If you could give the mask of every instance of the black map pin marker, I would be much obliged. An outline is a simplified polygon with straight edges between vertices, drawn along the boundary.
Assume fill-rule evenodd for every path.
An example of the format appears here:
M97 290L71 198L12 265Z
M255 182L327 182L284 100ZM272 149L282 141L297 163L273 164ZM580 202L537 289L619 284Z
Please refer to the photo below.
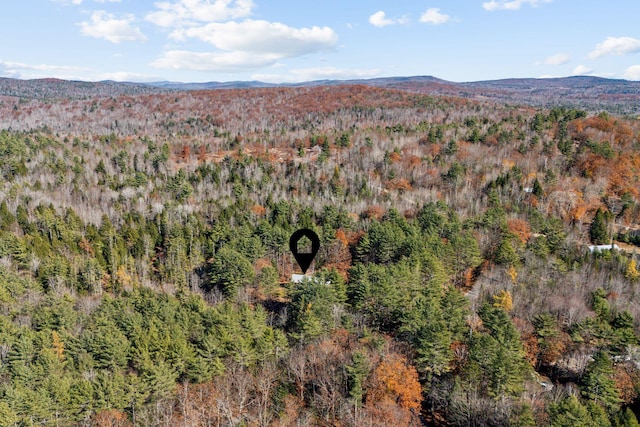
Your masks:
M289 247L302 271L305 274L319 250L320 242L318 235L313 231L309 229L300 229L291 235L289 243ZM311 247L309 252L304 250L300 252L298 247L298 243L303 237L307 237L311 242Z

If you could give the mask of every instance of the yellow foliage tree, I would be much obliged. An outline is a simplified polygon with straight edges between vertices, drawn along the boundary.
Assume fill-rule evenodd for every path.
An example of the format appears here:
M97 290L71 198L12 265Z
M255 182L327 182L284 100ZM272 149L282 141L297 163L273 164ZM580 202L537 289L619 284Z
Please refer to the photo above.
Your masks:
M58 332L54 330L53 332L52 330L52 346L55 354L58 360L61 361L64 359L64 343L61 338Z
M131 285L132 283L132 278L130 274L129 275L126 268L124 265L120 265L117 270L116 273L116 283L122 287L125 288Z
M514 266L512 264L507 271L507 273L511 279L512 283L515 284L516 284L518 273Z
M493 296L494 303L493 304L494 307L502 308L504 311L509 312L513 309L513 303L512 296L510 292L506 290L501 290L499 293Z
M638 272L637 267L636 261L633 257L627 265L625 273L625 277L631 280L637 280L640 276L640 272Z

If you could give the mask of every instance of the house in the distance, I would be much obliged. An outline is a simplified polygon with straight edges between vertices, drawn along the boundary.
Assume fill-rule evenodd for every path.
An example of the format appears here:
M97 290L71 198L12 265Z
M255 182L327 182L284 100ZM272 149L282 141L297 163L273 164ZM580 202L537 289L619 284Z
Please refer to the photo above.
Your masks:
M291 281L291 282L295 284L299 284L303 282L305 279L308 280L312 280L317 281L318 279L316 276L303 274L292 274ZM324 285L329 285L332 283L329 281L325 281Z
M605 245L592 245L588 246L588 248L591 253L604 251L605 250L620 250L619 246L615 244L611 245L612 244L609 244Z
M297 284L302 283L305 277L311 277L304 274L292 274L291 281L293 283Z

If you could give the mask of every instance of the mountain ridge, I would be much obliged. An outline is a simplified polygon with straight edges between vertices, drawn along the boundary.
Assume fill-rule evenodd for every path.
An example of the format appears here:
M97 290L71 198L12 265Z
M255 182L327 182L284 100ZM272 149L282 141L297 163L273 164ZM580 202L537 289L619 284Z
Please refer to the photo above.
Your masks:
M566 106L583 108L592 111L606 110L622 114L635 114L640 112L640 82L591 76L575 76L548 78L513 78L464 82L455 82L428 75L339 80L326 79L293 83L271 83L259 81L199 82L181 82L163 81L144 83L105 81L94 82L47 79L24 80L0 77L0 96L5 96L30 99L57 99L64 98L79 99L93 96L140 95L149 95L180 91L235 89L361 85L439 96L448 96L540 107Z

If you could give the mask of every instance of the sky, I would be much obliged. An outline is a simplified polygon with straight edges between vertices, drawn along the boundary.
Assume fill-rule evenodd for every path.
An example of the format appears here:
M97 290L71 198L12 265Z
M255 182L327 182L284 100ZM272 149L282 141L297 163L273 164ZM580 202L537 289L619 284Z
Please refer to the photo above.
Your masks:
M640 0L397 0L160 0L5 0L0 13L0 76L25 79L46 78L93 81L108 80L143 82L161 81L192 82L257 80L274 83L295 82L328 79L343 79L428 75L455 82L531 77L537 78L585 75L640 80Z

